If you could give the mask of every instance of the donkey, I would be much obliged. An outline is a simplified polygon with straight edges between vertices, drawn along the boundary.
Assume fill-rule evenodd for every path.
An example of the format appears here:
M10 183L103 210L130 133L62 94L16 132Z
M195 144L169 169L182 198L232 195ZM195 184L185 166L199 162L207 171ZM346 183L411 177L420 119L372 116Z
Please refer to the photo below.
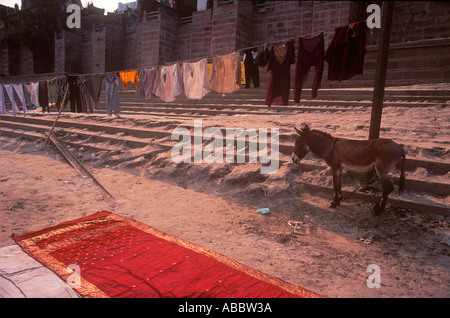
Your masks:
M390 139L354 140L333 137L329 134L316 130L311 130L307 124L303 124L301 130L294 127L298 135L295 142L295 147L292 156L292 161L296 164L300 164L300 162L310 151L325 161L332 170L333 179L334 198L330 206L334 208L339 205L342 199L341 188L342 184L341 182L343 169L355 172L362 173L370 172L375 169L377 175L382 189L382 196L373 209L375 215L381 214L384 210L388 196L394 189L389 173L401 158L402 159L400 180L399 181L399 195L403 193L405 182L405 167L406 157L404 149L398 144Z

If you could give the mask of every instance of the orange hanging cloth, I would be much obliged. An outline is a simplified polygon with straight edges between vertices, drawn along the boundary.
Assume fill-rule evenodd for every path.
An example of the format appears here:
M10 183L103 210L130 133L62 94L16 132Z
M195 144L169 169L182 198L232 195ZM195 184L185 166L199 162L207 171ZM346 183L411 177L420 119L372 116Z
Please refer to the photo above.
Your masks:
M126 90L126 86L128 82L131 82L137 89L138 83L138 70L133 71L119 72L120 78L123 84L123 89Z

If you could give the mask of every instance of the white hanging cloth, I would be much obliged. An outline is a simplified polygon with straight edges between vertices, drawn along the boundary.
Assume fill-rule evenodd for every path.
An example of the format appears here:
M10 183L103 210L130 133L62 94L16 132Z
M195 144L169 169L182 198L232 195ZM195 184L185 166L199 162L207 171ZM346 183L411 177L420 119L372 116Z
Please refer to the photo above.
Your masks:
M23 90L21 84L9 84L5 84L3 85L10 99L12 105L12 109L13 115L14 117L19 111L19 109L15 100L14 95L14 89L21 100L21 101L24 106L23 112L25 117L26 115L26 106L24 105L25 99L23 94ZM20 89L19 86L19 85L20 85ZM18 90L19 92L16 91ZM21 96L20 94L21 91Z
M210 86L208 76L207 59L205 58L197 62L189 63L183 63L183 79L185 94L188 99L200 99L210 92Z
M175 100L175 98L181 94L181 87L180 83L181 77L181 72L177 64L174 64L169 66L160 66L154 83L153 91L154 95L158 96L162 100L166 102L171 102Z
M5 102L3 89L3 85L0 84L0 114L5 114L6 112Z

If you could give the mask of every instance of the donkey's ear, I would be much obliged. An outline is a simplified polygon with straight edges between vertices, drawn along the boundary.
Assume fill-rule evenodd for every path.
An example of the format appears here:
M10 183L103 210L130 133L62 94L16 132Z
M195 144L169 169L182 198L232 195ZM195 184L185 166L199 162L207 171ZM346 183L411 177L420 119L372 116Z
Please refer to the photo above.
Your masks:
M302 123L301 128L302 131L305 131L310 130L310 125L307 123Z
M297 133L297 134L301 135L302 132L295 127L294 128Z

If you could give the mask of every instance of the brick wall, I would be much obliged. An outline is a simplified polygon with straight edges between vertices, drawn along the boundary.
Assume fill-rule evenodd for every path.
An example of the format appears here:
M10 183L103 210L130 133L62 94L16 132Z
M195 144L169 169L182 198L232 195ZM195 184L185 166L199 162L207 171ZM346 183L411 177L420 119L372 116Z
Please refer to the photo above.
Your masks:
M392 43L389 55L389 62L387 74L387 82L394 85L396 82L411 83L449 82L450 78L450 40L433 39L431 40L417 41L413 41L405 43Z
M92 36L92 32L88 33L87 31L86 33L82 35L82 42L83 48L81 52L81 61L82 59L81 68L81 73L86 74L91 73L92 68L93 56Z
M177 44L176 41L176 37L178 22L178 17L170 11L163 8L159 8L160 16L159 20L160 24L159 29L159 64L164 64L171 61L175 61L175 48Z
M83 49L82 36L81 32L64 32L63 38L64 44L64 72L75 73L82 73L82 53L81 53Z
M212 16L212 8L201 12L193 12L192 21L181 23L178 24L176 35L176 41L174 49L175 54L174 56L174 60L189 60L198 59L210 56L212 25L211 14Z
M7 47L3 47L0 51L1 56L0 65L1 63L1 68L0 75L2 76L6 76L10 75L9 72L9 54L8 49Z
M92 51L92 73L98 73L105 72L106 64L106 29L104 25L94 25L93 27L91 39Z
M214 3L212 18L211 40L210 51L211 56L215 56L221 54L232 53L236 48L236 37L238 4L236 2L229 4L224 4L219 6L217 0Z
M3 47L0 50L0 77L3 76L5 76L7 74L5 69L4 66L5 65L4 62L4 51L5 51Z
M252 22L253 24L253 9L251 1L237 1L237 10L236 33L236 45L235 49L245 48L253 45Z
M94 72L145 67L179 61L196 59L229 53L241 48L261 45L265 43L278 43L292 38L313 36L324 30L326 48L334 33L334 28L348 23L356 2L348 1L277 1L266 7L256 7L248 0L231 1L214 0L212 9L193 13L192 19L180 20L167 10L161 8L155 13L144 14L142 18L130 17L117 21L106 22L103 33L92 32L91 40L83 42L81 37L66 35L64 51L58 42L56 48L55 71L59 71L62 64L76 69L76 57L81 55L82 70L89 69ZM395 2L387 78L388 85L407 83L450 81L450 18L450 3L444 1L432 2ZM325 65L324 86L373 86L376 63L377 44L381 31L376 30L372 33L368 33L367 44L367 52L364 74L356 76L352 80L339 83L326 81L327 65ZM78 52L77 45L87 51Z
M122 24L119 20L116 22L109 23L105 25L105 67L104 71L106 72L124 70L125 68L125 63L124 59L125 55L124 38L124 29Z
M391 37L391 41L386 81L388 85L416 83L450 82L450 18L450 2L442 1L434 2L405 2L399 1L395 2ZM359 77L369 83L373 82L376 64L377 45L381 30L375 30L372 34L368 33L367 42L367 52L364 75Z
M142 22L142 26L140 30L141 34L140 36L141 40L141 56L140 67L154 66L159 64L159 40L160 18L161 18L160 14L156 15L152 15L148 16L145 12L144 14L144 18Z
M21 47L18 52L19 52L19 64L20 68L19 69L21 74L29 75L34 74L34 61L33 52L27 47Z
M271 43L278 42L297 37L303 37L307 38L316 35L321 31L328 30L325 34L325 43L330 41L334 32L334 28L348 23L351 2L347 1L333 1L329 2L323 1L280 1L271 6L254 10L253 19L253 45L260 45L266 43Z
M142 35L143 23L138 23L137 17L127 17L124 21L125 24L124 29L125 32L123 40L124 51L123 56L123 69L127 70L141 67L142 43Z
M450 2L446 1L397 1L395 3L392 29L391 34L391 43L403 43L413 41L450 37ZM375 44L378 37L373 37L368 40L368 45Z

